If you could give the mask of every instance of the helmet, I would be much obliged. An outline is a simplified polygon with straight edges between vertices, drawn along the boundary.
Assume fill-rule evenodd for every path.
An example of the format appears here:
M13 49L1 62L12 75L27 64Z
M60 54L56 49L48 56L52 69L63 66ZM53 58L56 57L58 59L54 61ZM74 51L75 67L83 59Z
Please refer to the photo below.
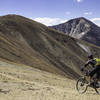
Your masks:
M89 55L88 56L89 59L93 59L93 55L91 54Z

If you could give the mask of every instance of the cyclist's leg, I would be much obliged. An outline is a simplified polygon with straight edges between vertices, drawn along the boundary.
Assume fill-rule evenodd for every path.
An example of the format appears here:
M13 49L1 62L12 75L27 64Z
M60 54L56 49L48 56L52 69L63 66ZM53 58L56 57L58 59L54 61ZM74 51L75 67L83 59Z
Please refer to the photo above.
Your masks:
M100 77L100 66L97 66L96 76L97 80L98 81Z
M97 70L98 70L96 66L89 74L90 82L93 81L92 78L93 77L96 72L97 74Z

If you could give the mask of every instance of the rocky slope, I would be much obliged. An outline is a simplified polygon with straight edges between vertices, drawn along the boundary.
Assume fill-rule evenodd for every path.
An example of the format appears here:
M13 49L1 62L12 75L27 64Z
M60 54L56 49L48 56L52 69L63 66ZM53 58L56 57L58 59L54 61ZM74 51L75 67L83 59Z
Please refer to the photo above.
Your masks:
M65 33L75 38L84 40L94 44L98 46L100 46L100 27L99 27L90 21L82 17L80 18L78 18L70 20L68 22L53 26L51 27L53 28L60 31Z
M83 65L87 58L86 58L89 52L93 52L96 55L100 54L100 48L95 46L91 44L85 43L84 41L80 41L76 39L70 37L64 34L53 29L47 27L41 24L27 18L21 16L15 15L8 15L6 16L1 16L0 19L0 58L5 60L17 63L23 64L46 71L57 74L63 75L70 78L78 78L81 73L80 71L80 67Z

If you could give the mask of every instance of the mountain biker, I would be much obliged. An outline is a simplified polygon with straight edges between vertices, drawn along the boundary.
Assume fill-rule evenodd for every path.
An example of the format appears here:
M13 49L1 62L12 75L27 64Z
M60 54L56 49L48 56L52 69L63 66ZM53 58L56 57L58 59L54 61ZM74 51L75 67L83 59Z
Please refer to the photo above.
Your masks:
M92 57L94 56L92 55L88 55L88 60L84 66L81 70L82 72L85 66L86 68L89 64L90 65L94 68L89 74L89 80L91 83L91 80L94 74L96 74L97 82L98 80L100 76L99 77L100 73L100 59Z

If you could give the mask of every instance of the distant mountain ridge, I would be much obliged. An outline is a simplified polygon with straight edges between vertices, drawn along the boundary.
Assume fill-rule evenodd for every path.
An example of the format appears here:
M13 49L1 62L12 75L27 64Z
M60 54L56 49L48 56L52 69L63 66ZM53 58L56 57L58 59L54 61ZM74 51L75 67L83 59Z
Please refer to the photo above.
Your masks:
M52 26L51 27L57 30L65 33L75 38L84 40L91 43L96 44L94 45L100 46L100 27L97 26L97 25L83 17L78 18L72 19L64 23L58 25Z

